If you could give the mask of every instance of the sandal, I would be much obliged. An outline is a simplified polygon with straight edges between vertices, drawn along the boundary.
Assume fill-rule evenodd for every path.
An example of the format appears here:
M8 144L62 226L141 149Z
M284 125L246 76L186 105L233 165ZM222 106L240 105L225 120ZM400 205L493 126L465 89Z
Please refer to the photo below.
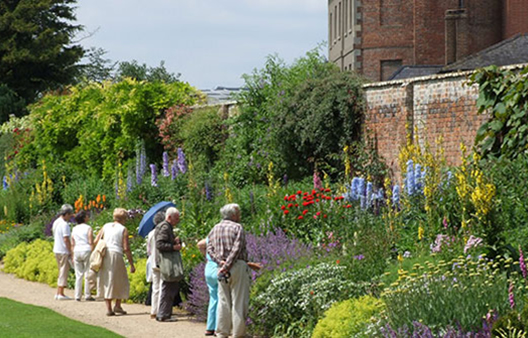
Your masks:
M126 315L128 313L121 308L114 308L115 315L116 314Z
M213 330L206 330L205 332L205 336L213 336L215 335L215 331Z
M115 316L115 312L111 311L109 312L108 313L107 311L106 316Z

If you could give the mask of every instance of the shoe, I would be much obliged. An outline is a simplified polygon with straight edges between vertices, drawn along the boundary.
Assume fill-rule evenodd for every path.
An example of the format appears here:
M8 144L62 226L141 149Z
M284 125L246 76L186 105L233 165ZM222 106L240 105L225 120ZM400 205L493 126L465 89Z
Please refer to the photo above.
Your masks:
M74 299L79 302L82 300L79 298Z
M150 314L150 319L156 319L157 315L155 314Z
M58 299L58 295L56 294L54 297L55 301L56 300Z
M106 316L115 316L115 313L112 311L108 312L107 311Z
M117 314L125 315L128 313L121 308L118 308L114 307L114 313Z
M156 317L156 321L161 322L173 322L178 321L174 318L175 319L168 317Z
M95 301L96 299L91 296L87 297L85 297L85 301Z
M213 330L206 330L205 332L205 336L213 336L215 335L215 331Z
M54 299L59 300L71 300L71 298L67 296L63 295L56 295L56 298Z

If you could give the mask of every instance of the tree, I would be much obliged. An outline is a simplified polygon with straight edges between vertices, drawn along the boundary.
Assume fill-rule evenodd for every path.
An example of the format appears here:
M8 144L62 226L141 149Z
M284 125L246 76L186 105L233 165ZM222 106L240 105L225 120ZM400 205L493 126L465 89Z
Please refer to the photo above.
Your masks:
M107 52L103 48L90 47L86 53L85 57L87 62L79 65L79 79L75 82L80 82L84 80L89 81L98 82L100 83L104 81L112 79L112 74L118 62L113 62L109 59L105 59L104 57Z
M178 81L180 74L170 73L165 67L164 61L161 61L159 66L155 67L148 67L145 63L139 64L136 60L130 61L132 62L124 61L119 63L118 69L115 78L116 81L120 81L127 77L140 81L158 82L173 83Z
M0 82L28 103L34 102L43 91L58 88L62 85L71 83L76 74L76 63L83 57L84 49L79 45L74 44L72 40L75 34L83 28L79 25L74 24L76 19L72 5L76 3L76 0L5 0L0 2ZM18 115L24 112L19 111Z

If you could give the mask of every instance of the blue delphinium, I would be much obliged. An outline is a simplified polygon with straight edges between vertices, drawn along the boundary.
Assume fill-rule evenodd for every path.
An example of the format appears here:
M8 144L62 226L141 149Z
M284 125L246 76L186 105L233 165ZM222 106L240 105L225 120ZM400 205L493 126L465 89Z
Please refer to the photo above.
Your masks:
M7 178L5 175L3 178L3 190L7 190L9 186L7 179Z
M127 179L126 190L127 192L131 192L132 191L133 183L133 167L131 166L129 166L128 174L127 175Z
M415 185L416 185L415 181L414 172L414 164L412 160L407 161L407 167L406 178L405 183L408 195L413 195L415 190Z
M366 189L366 207L370 207L372 203L373 199L373 186L371 182L367 182Z
M155 164L150 164L151 174L151 185L156 187L158 186L157 181L157 168Z
M185 174L187 171L187 165L185 155L182 149L180 148L179 147L177 151L178 157L178 167L181 173Z
M163 175L164 177L168 177L170 176L169 167L169 157L167 152L163 152Z
M211 186L207 183L209 182L205 182L205 192L206 200L208 201L212 201L213 197L213 194L211 190Z
M399 185L394 185L392 193L392 200L393 206L397 208L399 207L401 190Z

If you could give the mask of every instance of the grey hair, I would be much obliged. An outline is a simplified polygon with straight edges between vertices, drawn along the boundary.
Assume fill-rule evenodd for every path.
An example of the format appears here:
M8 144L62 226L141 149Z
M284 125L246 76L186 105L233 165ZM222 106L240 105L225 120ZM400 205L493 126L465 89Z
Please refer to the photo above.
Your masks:
M165 220L165 211L160 211L156 213L153 219L153 223L156 225L160 223L164 220Z
M170 207L166 210L165 215L165 219L167 219L174 214L180 215L180 213L178 209L174 207Z
M72 206L68 204L63 204L59 212L59 215L62 216L66 215L67 214L73 214L74 212L73 208Z
M240 210L240 206L238 204L232 203L230 204L224 205L220 210L221 215L224 220L233 220L233 219L237 214Z

